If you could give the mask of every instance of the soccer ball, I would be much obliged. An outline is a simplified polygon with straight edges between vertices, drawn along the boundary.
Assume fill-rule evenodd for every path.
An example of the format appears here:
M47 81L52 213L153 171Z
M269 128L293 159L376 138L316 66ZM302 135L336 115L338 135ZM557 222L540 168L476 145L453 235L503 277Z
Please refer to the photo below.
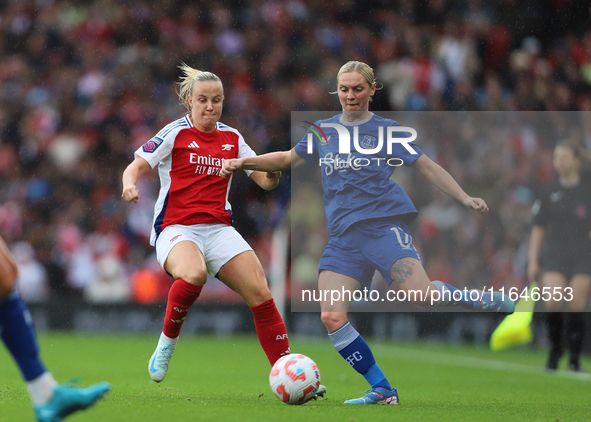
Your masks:
M290 354L280 358L274 364L269 377L270 386L273 392L279 399L285 403L293 405L298 405L303 404L314 398L320 384L321 377L318 367L312 359L302 354Z

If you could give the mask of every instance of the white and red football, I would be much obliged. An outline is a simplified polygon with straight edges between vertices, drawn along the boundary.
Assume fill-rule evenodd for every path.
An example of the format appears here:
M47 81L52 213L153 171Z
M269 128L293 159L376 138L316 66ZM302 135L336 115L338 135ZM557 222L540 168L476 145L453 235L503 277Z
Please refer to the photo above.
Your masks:
M321 379L318 367L312 359L302 354L289 354L276 361L272 368L269 378L270 386L273 392L279 399L285 403L293 405L298 405L303 404L314 398L319 387Z

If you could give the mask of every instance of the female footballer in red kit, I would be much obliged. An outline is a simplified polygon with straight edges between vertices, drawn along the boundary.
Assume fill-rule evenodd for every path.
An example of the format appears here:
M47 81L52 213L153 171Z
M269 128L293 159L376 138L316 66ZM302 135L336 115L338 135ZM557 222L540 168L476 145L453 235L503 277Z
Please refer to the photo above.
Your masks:
M203 72L182 64L183 76L179 85L180 102L190 111L187 115L169 124L136 151L134 160L125 170L122 177L123 187L122 197L128 202L138 202L140 196L136 184L139 177L158 165L161 187L155 207L151 244L155 246L158 263L175 279L169 292L163 330L154 353L149 362L149 375L155 382L161 382L166 375L171 357L175 349L183 322L191 306L199 296L209 274L216 277L241 296L253 312L257 335L271 365L283 355L290 353L289 342L285 325L276 307L260 262L250 246L232 226L231 206L227 199L231 181L219 175L225 159L256 156L237 130L219 122L222 111L224 95L221 79L211 72ZM270 190L277 187L281 172L253 172L247 173L262 189Z

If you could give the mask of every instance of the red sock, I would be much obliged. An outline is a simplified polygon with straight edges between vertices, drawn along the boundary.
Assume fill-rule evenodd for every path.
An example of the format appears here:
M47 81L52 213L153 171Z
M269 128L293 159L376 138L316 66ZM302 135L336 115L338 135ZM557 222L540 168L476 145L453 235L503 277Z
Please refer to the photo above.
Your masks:
M184 280L179 278L172 285L169 291L166 311L163 331L166 336L171 338L175 338L179 336L182 325L190 308L199 296L203 287L198 285L191 284Z
M254 307L250 308L253 313L256 331L261 345L265 352L271 365L272 365L282 356L290 353L289 341L286 328L281 316L278 311L275 304L274 299L270 300Z

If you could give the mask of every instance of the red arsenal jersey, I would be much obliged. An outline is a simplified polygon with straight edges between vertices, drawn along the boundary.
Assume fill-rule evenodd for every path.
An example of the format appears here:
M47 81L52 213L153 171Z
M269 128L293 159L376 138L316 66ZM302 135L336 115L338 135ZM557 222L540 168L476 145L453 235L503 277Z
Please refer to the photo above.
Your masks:
M235 129L218 122L214 131L209 133L202 132L195 128L188 115L167 125L155 136L138 149L134 154L145 159L152 168L158 164L161 189L155 205L154 220L150 243L154 245L157 236L167 225L178 224L187 225L221 223L230 225L232 220L231 207L228 198L231 178L222 178L220 172L225 159L248 157L256 155L252 149L246 144L241 134ZM253 172L247 171L249 175Z

